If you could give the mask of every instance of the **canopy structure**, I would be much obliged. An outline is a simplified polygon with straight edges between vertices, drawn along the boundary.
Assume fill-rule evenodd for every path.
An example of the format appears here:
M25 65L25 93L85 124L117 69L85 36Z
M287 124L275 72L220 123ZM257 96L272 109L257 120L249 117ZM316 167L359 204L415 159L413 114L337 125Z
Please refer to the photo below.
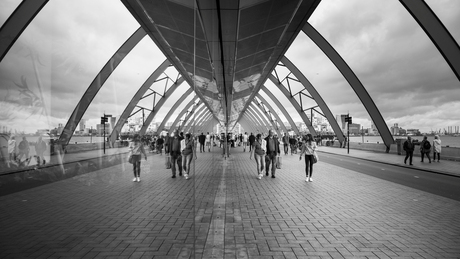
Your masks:
M143 134L167 100L185 81L191 89L184 95L195 94L199 102L181 97L161 123L163 127L175 112L179 114L175 119L174 127L191 128L197 122L190 122L189 117L199 112L200 127L208 129L212 123L217 123L230 132L237 123L258 131L269 128L286 131L288 126L298 134L299 130L281 102L264 84L271 81L290 102L313 135L317 134L305 114L306 110L295 95L308 97L318 104L311 109L321 109L321 114L326 117L338 139L343 141L344 135L331 110L316 88L303 73L301 69L284 56L300 33L305 33L324 53L342 74L361 101L378 130L387 148L394 142L393 137L377 106L363 84L346 62L334 48L308 21L319 5L321 0L252 0L248 1L206 0L121 0L122 4L139 25L98 72L77 104L65 125L59 140L64 146L69 142L83 116L97 94L120 64L145 37L153 41L167 59L159 66L152 69L151 76L139 86L130 86L139 89L134 95L117 122L111 137L119 133L121 128L136 109L150 111L141 130ZM403 5L432 41L458 79L460 79L460 48L447 29L424 1L401 1ZM0 28L0 61L1 63L20 36L50 2L42 0L23 0ZM141 107L139 102L151 95L156 96L152 108ZM289 86L289 80L295 80L304 86L300 92L294 93ZM165 79L166 85L162 91L150 89L151 85ZM178 73L178 77L162 76L169 67L174 67ZM289 76L279 77L276 71L280 65L289 70ZM255 107L261 105L263 91L274 107L264 100L262 113ZM276 110L280 110L290 125L284 125ZM181 102L189 103L182 110L178 109ZM185 116L183 125L178 122Z

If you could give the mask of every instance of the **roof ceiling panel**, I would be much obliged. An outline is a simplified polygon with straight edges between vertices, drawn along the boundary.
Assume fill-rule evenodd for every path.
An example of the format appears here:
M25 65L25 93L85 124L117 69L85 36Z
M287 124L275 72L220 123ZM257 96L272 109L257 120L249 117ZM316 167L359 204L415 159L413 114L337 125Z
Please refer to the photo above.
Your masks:
M234 125L252 100L262 84L282 57L305 23L321 0L248 0L244 1L212 0L198 0L194 1L184 0L121 0L171 62L191 86L196 85L198 96L212 112L214 117L224 125Z

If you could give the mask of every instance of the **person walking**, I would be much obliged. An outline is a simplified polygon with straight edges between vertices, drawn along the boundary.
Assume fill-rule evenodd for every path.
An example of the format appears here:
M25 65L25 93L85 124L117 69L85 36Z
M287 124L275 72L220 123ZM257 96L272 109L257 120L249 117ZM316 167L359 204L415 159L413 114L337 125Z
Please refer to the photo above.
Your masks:
M258 177L259 181L263 176L263 173L265 165L265 149L266 145L265 140L262 139L261 134L257 134L254 142L250 152L250 157L251 161L253 156L255 160L257 168Z
M20 161L24 155L26 158L25 162L29 161L29 157L30 147L29 143L26 138L25 136L24 136L22 141L18 144L19 152L17 159Z
M176 178L176 162L179 170L179 176L182 176L182 160L180 143L183 138L179 135L179 131L177 129L173 134L173 136L169 137L169 146L171 161L172 178Z
M164 143L164 139L163 136L161 136L156 140L156 144L157 154L158 152L161 156L162 154L163 147Z
M270 175L269 174L270 167L270 163L272 167L271 170L271 178L275 178L276 167L277 157L279 157L280 153L279 141L274 136L273 130L269 130L269 135L265 138L266 144L266 176Z
M293 153L297 154L297 140L295 136L291 136L289 140L289 142L291 149L291 155L295 154Z
M256 137L254 136L252 132L251 131L249 138L248 136L249 146L249 151L253 150L251 149L255 140Z
M47 148L46 142L42 140L42 139L41 135L38 140L35 144L35 148L37 159L37 166L41 165L41 164L45 165L46 161L44 157L44 153L46 150L46 146Z
M201 136L200 134L198 138L200 145L200 153L203 152L205 152L205 143L206 137L203 133L202 131Z
M243 150L245 153L246 148L248 145L248 136L246 131L242 136ZM251 148L250 149L251 151Z
M284 135L282 139L283 143L284 151L286 156L288 154L289 144L289 137L286 132L285 134L284 132Z
M205 144L208 149L208 152L212 151L211 150L211 136L209 132L208 131L206 136L205 143Z
M436 160L436 156L437 154L437 162L440 162L441 146L441 141L438 135L435 135L433 143L433 150L434 152L433 157L433 161L435 161Z
M412 165L414 164L412 162L413 158L413 154L415 147L414 142L413 144L411 136L407 136L407 140L405 141L403 145L403 149L405 150L406 154L404 161L405 165L407 162L408 157L409 159L409 164Z
M430 164L431 162L430 154L431 150L431 145L426 136L425 135L420 145L421 158L421 162L424 162L424 156L426 155L429 161Z
M313 138L311 134L310 133L305 136L303 142L299 159L300 160L302 159L302 155L305 154L305 166L306 178L306 182L311 182L313 181L312 177L315 151L317 149L317 145Z
M8 152L9 156L8 167L11 163L15 162L16 158L17 145L16 144L15 136L11 136L9 140L8 141Z
M135 134L132 141L129 146L132 158L133 169L134 177L133 182L140 182L140 175L141 167L140 169L141 163L141 155L143 154L145 158L146 161L147 159L147 155L145 151L144 146L139 135Z
M167 132L165 137L164 142L165 155L169 153L170 153L169 144L170 140L170 136L169 132Z
M185 136L185 147L182 151L183 160L183 164L182 167L184 171L184 178L188 180L189 179L190 171L190 166L192 159L192 158L197 159L194 139L189 132Z

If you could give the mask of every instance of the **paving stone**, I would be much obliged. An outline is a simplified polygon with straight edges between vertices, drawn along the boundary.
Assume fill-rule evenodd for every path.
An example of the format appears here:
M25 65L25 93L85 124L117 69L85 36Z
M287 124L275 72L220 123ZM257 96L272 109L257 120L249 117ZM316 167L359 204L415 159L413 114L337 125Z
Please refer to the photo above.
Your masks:
M458 246L460 239L460 203L452 200L320 162L315 165L315 182L304 182L304 164L296 160L297 156L284 156L283 168L277 171L277 178L264 177L259 181L254 173L255 161L248 159L248 154L240 152L235 147L225 169L218 149L213 153L198 154L190 181L180 177L172 180L170 170L164 169L163 157L154 155L142 162L141 182L133 184L130 164L124 164L107 168L88 174L0 197L0 258L50 258L62 256L78 258L163 258L202 258L210 253L206 245L214 235L210 233L217 215L223 221L221 255L225 258L343 258L355 257L382 258L456 258L460 253Z

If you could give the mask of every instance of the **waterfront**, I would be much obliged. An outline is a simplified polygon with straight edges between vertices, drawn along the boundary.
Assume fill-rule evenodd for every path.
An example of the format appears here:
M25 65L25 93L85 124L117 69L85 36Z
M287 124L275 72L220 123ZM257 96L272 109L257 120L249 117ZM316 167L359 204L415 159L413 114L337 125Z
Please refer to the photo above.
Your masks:
M68 144L98 143L103 142L104 137L94 136L93 137L87 136L73 136ZM380 136L350 136L350 142L369 143L383 143L383 142ZM442 146L456 147L460 147L460 137L449 136L443 135L445 136L439 136L442 142ZM38 136L26 136L28 141L32 143L36 142L38 140ZM415 140L422 141L423 136L411 136ZM406 136L394 136L395 139L406 139ZM428 136L428 140L432 141L434 140L434 136ZM43 137L44 140L48 142L50 137ZM20 138L17 137L16 139L18 143L21 141L22 137Z
M380 136L350 136L350 142L369 143L383 143L383 142ZM441 142L441 146L458 147L460 148L460 137L458 137L443 135L445 136L440 136ZM423 136L410 136L415 140L421 141L423 140ZM394 139L405 139L408 137L404 136L394 136ZM434 140L434 136L428 136L428 141L432 141Z

